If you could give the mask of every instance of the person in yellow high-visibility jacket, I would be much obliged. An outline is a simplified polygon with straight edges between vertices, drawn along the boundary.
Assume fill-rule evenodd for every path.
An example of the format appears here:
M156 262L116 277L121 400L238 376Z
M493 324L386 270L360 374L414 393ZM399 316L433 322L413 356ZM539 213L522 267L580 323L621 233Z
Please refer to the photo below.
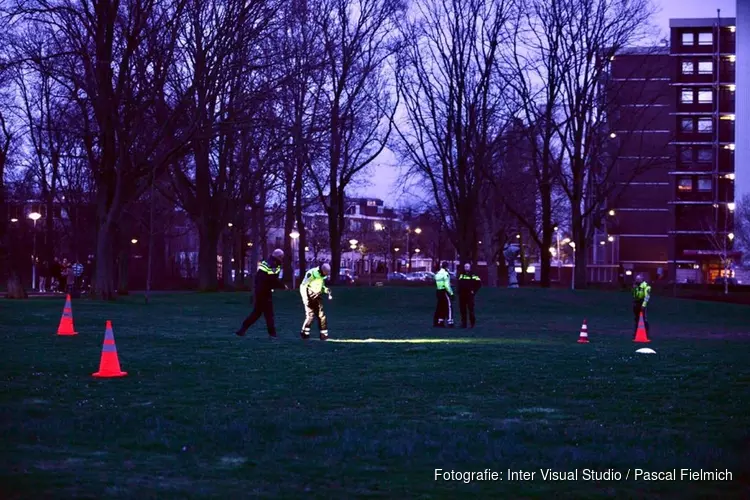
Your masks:
M323 294L327 295L329 299L332 299L332 295L325 282L330 275L331 269L329 264L325 263L318 267L313 268L307 271L303 280L300 286L300 292L305 310L305 318L301 332L301 338L305 340L309 339L310 334L310 330L315 319L317 317L320 329L320 340L324 341L328 339L328 324L323 305Z
M454 322L452 312L452 298L454 294L450 281L451 277L447 269L448 265L447 262L443 262L440 269L435 275L437 304L433 319L433 327L454 327Z
M649 325L647 313L647 307L650 297L651 288L645 280L642 274L638 274L635 279L633 289L632 287L633 301L633 310L635 326L634 327L634 339L637 332L640 314L643 313L645 327L647 336L649 333Z

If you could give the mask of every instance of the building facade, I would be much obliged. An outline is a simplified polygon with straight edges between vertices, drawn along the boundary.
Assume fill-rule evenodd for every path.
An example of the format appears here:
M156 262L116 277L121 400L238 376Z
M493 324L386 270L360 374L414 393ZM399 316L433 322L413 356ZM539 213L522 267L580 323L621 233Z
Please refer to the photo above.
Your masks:
M739 256L733 250L735 200L734 196L735 160L736 27L735 18L717 18L715 19L674 19L670 20L672 66L674 73L673 86L676 90L675 109L672 115L675 121L675 141L676 162L670 174L673 186L670 204L670 215L673 222L670 234L670 260L678 282L714 282L723 275L732 273L730 263Z
M614 180L626 186L610 203L606 230L596 236L593 246L606 254L606 246L613 244L609 252L611 264L620 264L632 273L644 273L652 280L676 280L680 283L714 283L723 276L733 276L732 266L741 255L733 249L735 200L736 44L737 28L735 18L671 19L669 47L624 51L613 59L612 80L625 82L627 91L619 93L618 114L613 120L612 138L619 148Z

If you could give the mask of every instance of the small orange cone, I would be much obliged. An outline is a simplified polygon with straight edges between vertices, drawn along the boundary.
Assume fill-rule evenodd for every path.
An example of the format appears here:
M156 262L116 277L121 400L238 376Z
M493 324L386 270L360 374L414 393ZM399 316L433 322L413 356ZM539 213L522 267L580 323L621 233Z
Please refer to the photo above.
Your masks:
M66 297L66 301L64 307L61 319L58 328L57 335L63 336L67 336L78 335L74 328L73 318L71 304L71 298L69 294Z
M120 365L114 338L111 321L107 319L105 335L102 350L99 371L92 374L94 377L105 378L122 377L128 374L122 371Z
M647 336L644 320L643 313L641 312L637 329L636 336L633 342L640 343L649 343L650 341Z
M586 320L584 319L581 329L578 341L578 343L589 343L588 336Z

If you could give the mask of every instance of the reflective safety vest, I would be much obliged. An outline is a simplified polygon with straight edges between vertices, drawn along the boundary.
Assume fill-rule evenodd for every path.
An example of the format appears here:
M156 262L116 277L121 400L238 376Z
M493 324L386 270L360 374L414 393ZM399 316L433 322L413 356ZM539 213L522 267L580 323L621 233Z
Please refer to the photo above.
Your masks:
M435 275L436 286L438 290L445 290L451 295L453 295L453 291L451 287L450 280L450 274L444 269L440 269Z
M650 298L650 294L651 288L646 282L643 282L639 285L635 285L632 290L633 298L636 301L641 301L643 306L646 306Z
M274 275L280 275L281 269L283 268L279 265L275 268L273 268L264 260L260 262L258 267L258 271L261 271L267 274Z
M328 279L328 276L324 276L321 272L318 266L307 271L300 286L301 291L306 291L310 293L314 296L320 295L322 293L327 294L329 291L324 282Z

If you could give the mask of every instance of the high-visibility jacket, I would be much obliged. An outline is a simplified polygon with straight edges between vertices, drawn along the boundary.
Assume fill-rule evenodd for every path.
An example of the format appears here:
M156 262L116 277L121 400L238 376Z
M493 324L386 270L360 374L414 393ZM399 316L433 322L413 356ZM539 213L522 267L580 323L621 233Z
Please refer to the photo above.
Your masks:
M634 300L642 302L643 307L647 305L650 299L650 295L651 287L645 281L640 283L640 285L634 285L632 291Z
M435 275L436 286L438 290L445 290L451 295L453 295L453 291L451 287L450 279L450 275L446 269L440 269Z
M476 293L482 286L480 278L477 275L470 272L464 272L459 275L458 282L458 287L459 295L463 295L472 293L476 294Z
M271 256L269 259L263 261L259 264L255 278L255 294L262 295L271 293L273 289L283 289L284 285L280 279L280 275L282 267L280 262Z
M301 284L300 285L300 291L304 296L309 295L314 297L320 295L321 293L328 294L330 290L326 287L325 282L328 278L328 276L324 276L321 272L318 266L307 271Z

